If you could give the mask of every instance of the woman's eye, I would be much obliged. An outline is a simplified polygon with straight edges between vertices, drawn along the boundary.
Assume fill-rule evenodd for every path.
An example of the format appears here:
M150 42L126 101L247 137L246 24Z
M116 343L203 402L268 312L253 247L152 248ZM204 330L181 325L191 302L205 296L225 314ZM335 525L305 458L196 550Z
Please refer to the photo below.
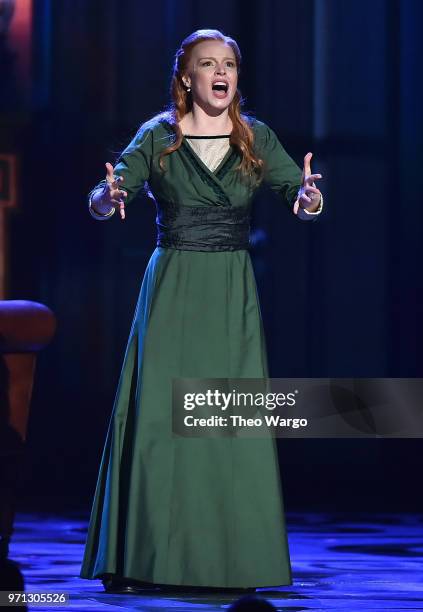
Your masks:
M201 63L200 66L203 67L213 66L214 64L214 62L208 60ZM235 68L236 66L235 62L233 61L227 61L226 63L227 67L231 68Z

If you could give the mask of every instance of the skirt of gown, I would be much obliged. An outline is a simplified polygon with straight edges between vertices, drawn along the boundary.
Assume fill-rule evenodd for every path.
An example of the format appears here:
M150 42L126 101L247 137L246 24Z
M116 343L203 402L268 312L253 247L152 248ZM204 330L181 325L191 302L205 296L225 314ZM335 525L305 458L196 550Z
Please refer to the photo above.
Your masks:
M268 376L265 340L252 263L248 250L213 252L191 251L157 247L151 257L145 272L123 362L98 477L80 577L92 579L108 574L159 584L239 588L290 585L292 580L281 485L275 439L270 438L192 438L172 436L172 378L260 378Z

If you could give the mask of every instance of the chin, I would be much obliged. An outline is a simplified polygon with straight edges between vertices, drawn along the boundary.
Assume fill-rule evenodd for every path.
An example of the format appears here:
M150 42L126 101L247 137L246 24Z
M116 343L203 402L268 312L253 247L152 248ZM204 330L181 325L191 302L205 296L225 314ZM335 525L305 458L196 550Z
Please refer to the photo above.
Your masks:
M214 99L210 101L209 102L209 106L215 109L224 110L229 107L233 99L232 97L230 100L218 100Z

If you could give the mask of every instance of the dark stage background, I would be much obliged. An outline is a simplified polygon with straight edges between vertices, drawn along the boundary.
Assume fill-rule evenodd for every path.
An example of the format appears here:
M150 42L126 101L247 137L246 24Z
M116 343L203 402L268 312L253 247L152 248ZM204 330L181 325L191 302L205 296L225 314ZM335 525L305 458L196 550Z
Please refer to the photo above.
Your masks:
M410 377L423 377L422 173L423 107L421 75L423 4L420 0L263 0L252 2L231 0L197 1L38 0L34 1L30 96L20 95L2 48L1 72L0 152L16 152L19 159L19 208L8 216L9 269L7 298L41 301L51 308L58 318L58 331L52 344L39 356L30 419L26 503L90 507L102 448L144 269L155 245L154 204L143 196L130 204L124 224L117 215L109 222L97 222L88 214L86 194L104 174L104 164L128 143L140 123L166 106L173 56L183 38L197 28L216 27L237 39L244 57L240 85L246 108L270 125L300 167L307 152L313 151L312 171L324 174L319 186L325 197L325 211L317 223L300 223L266 187L256 198L254 220L257 241L252 251L267 338L271 376L280 377ZM421 510L422 440L300 440L278 441L287 510Z

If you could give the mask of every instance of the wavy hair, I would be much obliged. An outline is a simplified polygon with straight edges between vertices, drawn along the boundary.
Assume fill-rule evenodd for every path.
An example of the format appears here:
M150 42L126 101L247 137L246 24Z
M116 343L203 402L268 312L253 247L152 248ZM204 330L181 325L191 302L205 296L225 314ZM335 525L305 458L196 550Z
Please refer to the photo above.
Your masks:
M186 71L190 61L193 48L200 42L214 40L223 42L231 47L235 56L238 74L240 73L241 55L238 45L235 40L214 29L201 29L194 32L184 39L180 48L176 53L170 87L171 103L163 114L172 127L176 135L174 142L162 151L159 158L159 165L164 172L163 157L178 149L182 145L183 135L178 122L191 110L193 105L191 93L186 90L181 77ZM234 169L241 172L245 176L260 183L262 179L264 162L253 151L254 134L249 121L250 117L241 111L243 100L241 93L238 88L227 110L233 126L230 138L230 144L235 146L241 154L242 158L240 164Z

